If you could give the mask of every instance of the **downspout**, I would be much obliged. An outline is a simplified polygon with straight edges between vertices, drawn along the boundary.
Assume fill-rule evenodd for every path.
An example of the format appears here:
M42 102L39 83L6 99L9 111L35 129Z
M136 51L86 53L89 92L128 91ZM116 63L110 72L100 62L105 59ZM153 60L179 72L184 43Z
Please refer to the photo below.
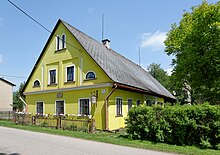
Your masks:
M109 115L108 108L109 104L108 106L108 100L109 98L117 88L117 83L114 84L114 89L107 95L104 102L105 102L105 130L108 131L109 129L109 117L108 119Z

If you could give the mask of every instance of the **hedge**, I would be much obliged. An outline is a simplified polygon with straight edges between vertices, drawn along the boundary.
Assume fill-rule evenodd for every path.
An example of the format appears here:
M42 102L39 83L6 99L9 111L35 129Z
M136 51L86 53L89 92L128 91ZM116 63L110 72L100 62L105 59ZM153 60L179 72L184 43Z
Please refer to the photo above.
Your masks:
M126 120L126 125L128 136L133 139L149 140L155 142L162 142L170 144L181 145L193 145L198 146L204 148L209 148L220 149L220 106L214 106L207 104L189 106L189 105L182 106L178 105L172 106L165 106L157 105L149 107L150 106L142 106L134 107L129 110L128 117Z

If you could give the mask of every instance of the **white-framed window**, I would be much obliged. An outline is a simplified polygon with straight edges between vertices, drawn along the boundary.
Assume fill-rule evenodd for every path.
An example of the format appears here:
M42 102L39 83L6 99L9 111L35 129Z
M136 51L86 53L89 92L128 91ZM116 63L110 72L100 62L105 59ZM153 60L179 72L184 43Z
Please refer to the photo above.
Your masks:
M56 40L56 50L58 51L62 49L66 48L66 35L64 34L61 35L63 36L57 35Z
M82 98L84 99L79 99L79 114L82 115L90 115L90 99L88 98Z
M40 87L40 81L39 80L35 80L33 84L33 87Z
M50 69L49 71L49 75L48 84L56 84L57 82L57 70L55 69Z
M96 77L96 76L95 72L91 71L89 71L88 73L87 71L85 78L86 80L95 79Z
M66 35L64 33L62 36L62 49L66 48Z
M122 107L123 103L121 102L123 102L122 98L116 98L116 115L118 116L122 115Z
M132 106L132 99L128 99L127 103L128 101L128 112Z
M37 103L36 101L36 113L39 115L43 115L44 113L44 103L42 101L38 101Z
M61 49L60 46L60 40L61 40L59 35L57 35L56 40L56 49L57 51Z
M58 100L55 102L56 114L57 115L64 115L65 113L65 104L64 100Z
M71 66L67 66L66 69L66 82L75 81L75 77L74 79L75 75L74 77L75 71L75 66L73 65Z
M136 106L139 106L140 104L140 100L138 100L140 99L136 100Z

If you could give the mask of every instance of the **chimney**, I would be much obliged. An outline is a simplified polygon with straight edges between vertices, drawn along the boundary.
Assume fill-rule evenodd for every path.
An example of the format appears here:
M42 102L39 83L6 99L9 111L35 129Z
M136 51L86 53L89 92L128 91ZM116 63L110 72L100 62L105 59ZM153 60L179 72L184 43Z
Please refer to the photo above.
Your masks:
M108 49L110 49L110 40L109 39L105 39L103 40L102 41L103 45Z

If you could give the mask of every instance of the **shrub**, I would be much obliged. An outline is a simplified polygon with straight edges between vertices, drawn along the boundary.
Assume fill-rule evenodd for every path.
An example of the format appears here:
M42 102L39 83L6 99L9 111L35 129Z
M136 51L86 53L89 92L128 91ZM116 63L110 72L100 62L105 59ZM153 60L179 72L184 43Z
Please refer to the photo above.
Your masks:
M220 143L220 106L213 106L206 103L202 105L184 106L177 105L173 106L164 106L157 105L149 107L145 106L141 107L142 106L135 107L130 110L128 114L128 118L126 119L127 129L128 136L133 139L149 140L155 142L163 142L171 144L182 145L194 145L199 146L203 148L211 148L219 149Z

